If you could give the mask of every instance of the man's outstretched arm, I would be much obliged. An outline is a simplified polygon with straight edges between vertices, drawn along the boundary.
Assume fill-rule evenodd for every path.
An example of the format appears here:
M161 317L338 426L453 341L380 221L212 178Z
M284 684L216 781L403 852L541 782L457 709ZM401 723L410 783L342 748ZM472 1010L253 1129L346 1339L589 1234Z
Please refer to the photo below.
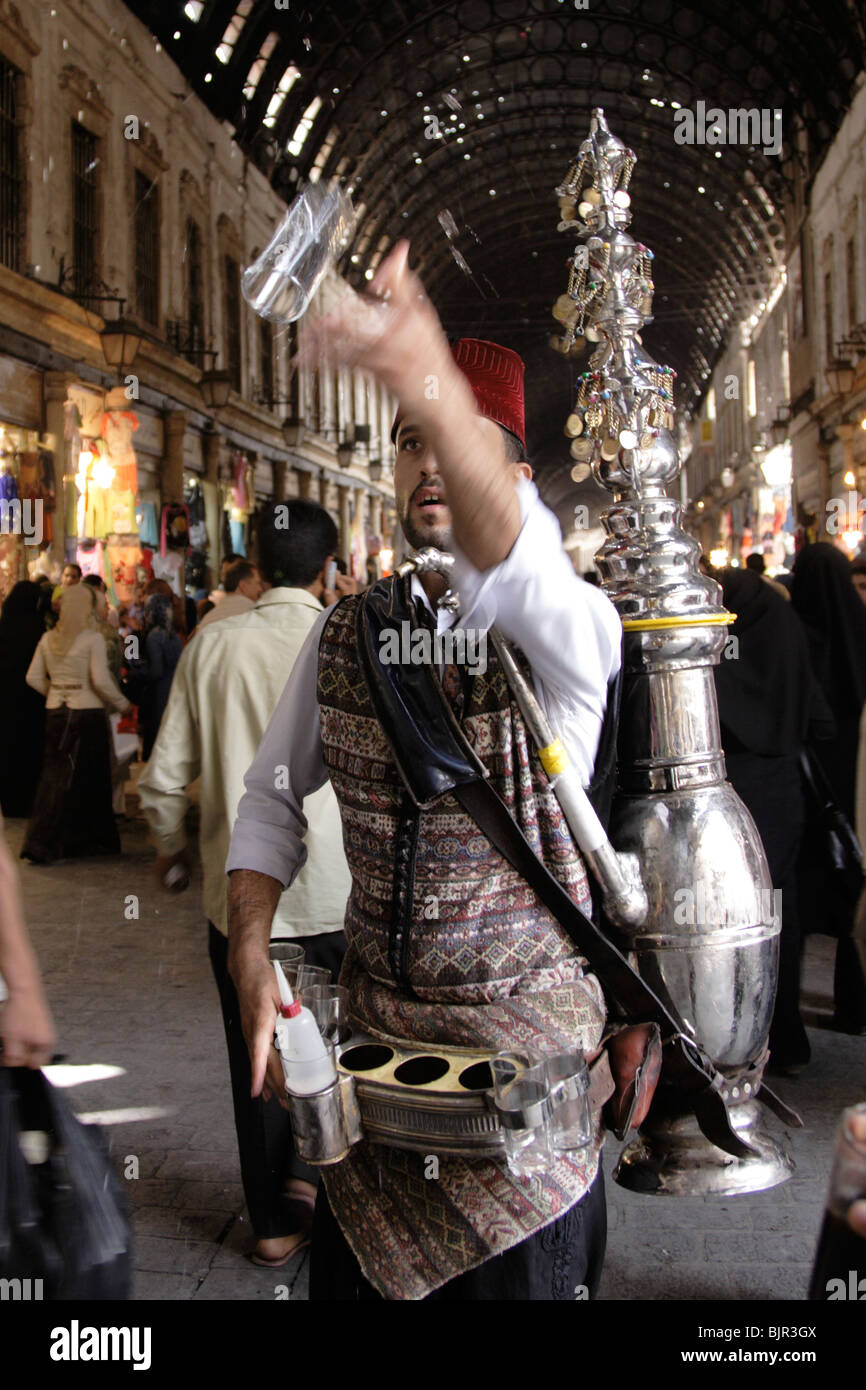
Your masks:
M479 415L472 391L453 359L443 327L417 276L408 269L409 242L400 240L382 264L364 297L351 292L334 312L305 326L301 359L315 366L322 358L336 364L358 365L376 376L423 429L440 469L451 512L454 536L462 551L478 570L484 571L506 559L522 526L512 464L507 461L500 427Z
M321 746L316 687L319 636L326 614L311 629L245 778L246 792L240 802L227 861L228 884L228 967L238 994L243 1032L252 1063L252 1095L283 1095L282 1069L272 1043L279 1001L276 979L268 954L271 925L282 891L291 884L306 859L304 799L327 781Z

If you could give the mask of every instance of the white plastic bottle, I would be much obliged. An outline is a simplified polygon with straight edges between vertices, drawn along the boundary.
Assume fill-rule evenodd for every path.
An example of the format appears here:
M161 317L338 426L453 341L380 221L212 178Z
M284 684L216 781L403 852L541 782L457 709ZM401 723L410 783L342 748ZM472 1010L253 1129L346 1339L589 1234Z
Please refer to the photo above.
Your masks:
M313 1014L294 999L278 962L274 962L282 1000L281 1015L277 1022L275 1044L281 1059L287 1090L296 1095L311 1095L326 1089L337 1079L331 1051L321 1034Z

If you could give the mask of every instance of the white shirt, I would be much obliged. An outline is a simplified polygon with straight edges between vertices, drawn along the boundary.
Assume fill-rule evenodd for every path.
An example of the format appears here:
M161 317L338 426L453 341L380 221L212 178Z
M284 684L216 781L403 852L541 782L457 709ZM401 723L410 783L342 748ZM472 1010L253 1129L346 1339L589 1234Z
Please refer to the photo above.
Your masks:
M229 617L251 612L255 606L254 602L242 593L236 592L228 595L223 595L221 602L206 614L197 625L198 630Z
M245 775L304 642L323 610L317 599L305 589L281 587L268 590L248 613L224 619L196 635L183 652L175 672L169 700L149 762L137 786L154 843L162 855L178 853L185 845L184 817L189 803L186 787L201 775L200 847L203 864L204 911L217 928L226 934L226 854ZM343 851L341 821L334 793L322 780L305 805L306 847L310 856L303 871L280 900L271 930L274 937L303 936L341 930L351 880ZM271 781L280 780L279 765L287 762L287 750L280 751L270 772Z
M28 684L46 697L46 709L51 710L65 705L72 709L96 709L108 704L122 713L128 708L128 701L119 689L108 668L105 639L99 631L86 629L77 635L66 653L59 658L54 656L50 633L41 638L25 677Z
M486 631L492 623L525 654L532 666L534 688L556 733L564 742L586 785L590 780L605 711L608 683L620 668L622 628L615 608L600 590L577 577L562 544L558 521L541 502L534 484L521 479L518 489L523 527L506 560L482 574L457 551L452 583L461 598L460 628ZM289 885L304 860L305 799L325 783L327 776L322 750L317 699L318 645L330 608L313 625L245 780L246 792L240 801L226 868L256 870ZM440 633L455 623L453 614L438 610L437 629ZM274 766L283 763L289 771L280 786L275 786ZM413 576L412 593L425 599L419 580Z

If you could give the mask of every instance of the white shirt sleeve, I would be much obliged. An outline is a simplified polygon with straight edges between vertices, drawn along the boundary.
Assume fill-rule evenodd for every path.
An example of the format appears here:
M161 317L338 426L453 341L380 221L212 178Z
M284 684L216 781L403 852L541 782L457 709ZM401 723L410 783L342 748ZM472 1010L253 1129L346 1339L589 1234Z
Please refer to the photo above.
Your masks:
M25 677L26 683L43 696L47 695L50 687L50 680L46 660L46 633L39 642Z
M534 483L521 478L518 488L523 526L511 551L502 563L483 573L474 568L462 553L455 549L454 585L462 602L461 627L487 630L495 621L501 633L524 652L532 667L535 690L556 733L563 740L586 786L590 781L602 725L609 683L620 667L622 630L618 614L606 595L577 576L564 549L556 516L542 504Z
M333 606L317 617L302 647L245 779L246 792L240 800L226 864L226 872L241 868L266 874L288 888L305 862L307 853L303 838L308 825L302 809L304 798L321 788L327 780L321 738L317 695L318 647L324 625Z

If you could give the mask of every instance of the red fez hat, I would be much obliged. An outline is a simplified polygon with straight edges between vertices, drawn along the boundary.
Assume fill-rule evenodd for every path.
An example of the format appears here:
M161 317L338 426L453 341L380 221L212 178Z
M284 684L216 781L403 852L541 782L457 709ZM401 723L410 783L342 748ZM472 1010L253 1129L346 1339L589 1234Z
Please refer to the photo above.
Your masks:
M480 413L509 430L525 446L524 377L525 365L519 355L512 350L494 343L465 337L450 346L457 365L466 377L473 392ZM395 441L398 426L404 412L398 407L391 433L391 440Z

